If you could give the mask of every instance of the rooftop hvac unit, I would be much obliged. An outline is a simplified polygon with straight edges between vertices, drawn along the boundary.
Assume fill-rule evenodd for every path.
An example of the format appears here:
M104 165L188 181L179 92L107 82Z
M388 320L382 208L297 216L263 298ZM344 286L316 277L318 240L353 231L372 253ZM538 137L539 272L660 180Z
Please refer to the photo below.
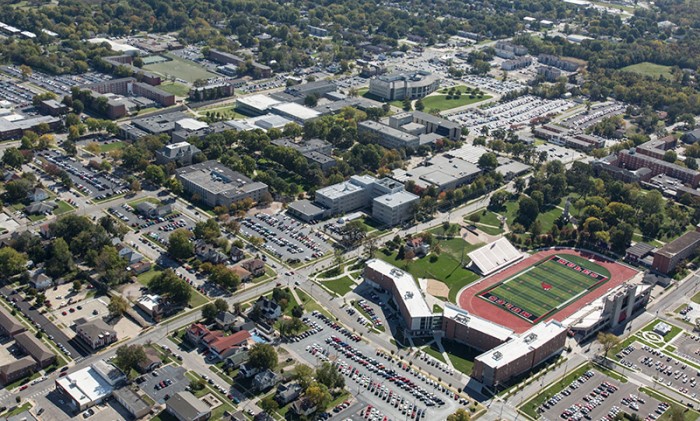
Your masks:
M494 360L498 361L502 359L503 355L500 351L495 351L497 352L494 352L493 356L492 356Z
M534 341L538 338L537 334L533 333L531 333L524 338L524 342L527 344L528 344Z

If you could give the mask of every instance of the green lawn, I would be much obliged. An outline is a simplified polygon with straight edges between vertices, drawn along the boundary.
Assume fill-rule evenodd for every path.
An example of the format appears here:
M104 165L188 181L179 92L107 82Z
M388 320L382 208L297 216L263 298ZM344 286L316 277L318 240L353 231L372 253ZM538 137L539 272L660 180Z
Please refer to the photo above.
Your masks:
M335 318L327 311L310 296L300 289L296 289L297 294L303 303L303 307L306 312L310 312L317 311L323 314L332 319Z
M137 281L145 286L148 286L152 278L154 278L154 277L162 272L162 268L158 266L154 266L148 271L138 275L137 277Z
M42 220L46 218L46 215L42 214L38 214L36 215L28 215L27 217L30 221L34 222Z
M475 358L482 353L472 348L460 343L454 341L444 340L442 342L443 347L455 369L467 375L471 375Z
M438 350L434 344L430 346L426 346L420 349L423 351L427 354L440 361L444 363L446 362L443 356Z
M56 207L58 208L54 209L54 214L57 215L61 215L71 211L75 208L69 204L68 203L61 200L60 200L56 202L58 206Z
M188 82L193 82L198 79L207 79L216 75L207 70L203 67L191 61L180 58L171 54L163 54L163 56L172 59L169 61L146 65L143 68L147 70L159 73L164 76L173 76L184 80Z
M340 296L343 296L355 288L356 285L353 281L349 276L345 276L338 279L329 281L324 281L323 285Z
M164 91L180 97L187 97L189 93L190 89L188 86L181 83L175 82L166 82L158 86L158 88Z
M422 99L426 111L436 109L440 111L443 111L487 100L493 97L481 93L481 97L477 96L471 97L472 96L463 92L467 88L461 85L460 90L464 93L458 98L453 96L451 99L447 99L447 95L441 93L439 94L433 94ZM442 90L438 91L442 93Z
M665 342L669 342L679 334L682 330L681 328L666 321L663 321L668 324L671 328L670 332L666 335L662 337ZM655 325L661 321L660 319L656 319L650 323L640 330L642 331L653 331Z
M192 308L196 308L209 302L210 300L199 292L193 288L192 289L192 295L188 303L188 305Z
M699 292L693 296L691 300L695 303L700 304L700 292Z
M491 301L494 305L503 306L509 304L518 309L515 313L521 317L534 323L543 317L564 306L574 298L600 285L609 279L610 273L604 268L579 257L568 254L561 254L541 261L536 266L526 269L492 288L481 292L481 297ZM577 271L557 261L559 257L569 262L596 273L596 277ZM497 299L502 299L506 303L496 303Z
M456 296L460 289L476 281L480 276L464 268L459 257L455 256L462 256L462 244L466 244L460 237L456 239L444 240L439 242L443 252L438 256L436 261L431 263L429 256L408 262L396 259L397 253L389 251L385 249L377 253L377 257L389 263L407 271L417 278L431 278L445 283L448 287L450 291L448 298L450 302L456 302ZM467 262L466 255L470 250L468 249L479 247L467 244L464 251L465 259L465 265Z
M28 402L27 402L19 406L13 410L3 415L3 419L7 419L8 418L19 414L32 408L32 404Z
M246 115L237 111L236 106L228 106L224 107L199 110L200 115L206 115L209 113L214 114L219 113L223 118L236 120L239 119L244 119L250 117Z
M101 143L100 146L100 152L103 153L118 149L120 149L126 146L126 143L121 141L114 141L116 142L106 143Z
M554 206L545 209L539 214L537 219L540 221L543 233L549 231L553 225L555 220L563 213L563 210ZM518 204L517 199L506 203L506 208L504 215L507 219L507 223L512 226L517 216ZM572 209L573 211L573 204Z
M144 197L146 198L139 199L134 201L128 202L128 205L133 208L134 208L139 204L145 202L149 202L158 206L160 206L162 202L158 199L153 197Z
M671 67L669 66L660 65L648 62L644 62L624 67L619 70L635 73L656 78L663 76L667 79L671 77Z

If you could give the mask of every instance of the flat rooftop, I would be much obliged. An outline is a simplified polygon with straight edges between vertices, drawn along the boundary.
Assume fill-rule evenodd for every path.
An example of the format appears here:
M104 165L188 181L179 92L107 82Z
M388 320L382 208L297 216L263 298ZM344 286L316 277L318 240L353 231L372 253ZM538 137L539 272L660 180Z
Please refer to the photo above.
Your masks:
M700 232L696 231L690 231L680 237L665 245L656 253L668 256L672 256L688 248L697 246L700 242Z
M419 196L409 192L405 191L398 191L400 192L391 193L380 196L374 199L374 202L393 208L409 203L419 200Z
M81 370L71 373L55 381L70 394L72 398L82 406L100 399L112 393L113 389L111 385L92 367L88 367Z
M242 189L247 185L252 184L253 180L238 172L234 171L215 160L212 160L177 169L177 174L181 177L191 182L212 193L216 194L236 189Z
M319 117L321 113L313 109L293 102L287 103L282 103L274 105L270 107L271 111L274 112L280 113L284 115L290 116L301 121L304 121Z
M468 327L487 334L502 341L508 340L514 333L512 330L487 320L471 314L465 310L449 304L446 304L444 309L443 316Z
M540 323L529 330L498 346L476 357L476 360L482 361L488 366L495 368L503 367L544 344L566 330L559 322L551 320L545 323Z
M366 120L358 124L358 127L364 127L368 129L373 131L382 133L387 136L400 140L404 142L408 142L417 140L417 137L413 135L391 127L387 125L374 121L370 120Z
M271 107L280 103L279 101L270 97L266 95L260 94L243 97L237 99L237 104L243 105L257 110L264 111Z
M394 298L403 302L410 315L411 318L426 317L432 317L433 313L426 302L416 281L412 275L380 259L372 259L366 262L366 266L378 272L391 279L395 286L395 288L398 293Z
M353 183L348 180L337 184L325 187L316 191L316 195L321 195L330 199L336 199L344 196L350 194L363 190L364 188Z

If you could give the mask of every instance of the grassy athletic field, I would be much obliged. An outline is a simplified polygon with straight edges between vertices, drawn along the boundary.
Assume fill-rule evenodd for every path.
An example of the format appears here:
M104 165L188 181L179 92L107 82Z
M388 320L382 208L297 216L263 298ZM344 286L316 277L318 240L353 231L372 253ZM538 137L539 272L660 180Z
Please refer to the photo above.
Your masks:
M513 313L531 322L535 323L545 316L569 303L593 288L609 280L610 274L608 270L598 265L580 257L566 254L552 256L479 294L480 297Z

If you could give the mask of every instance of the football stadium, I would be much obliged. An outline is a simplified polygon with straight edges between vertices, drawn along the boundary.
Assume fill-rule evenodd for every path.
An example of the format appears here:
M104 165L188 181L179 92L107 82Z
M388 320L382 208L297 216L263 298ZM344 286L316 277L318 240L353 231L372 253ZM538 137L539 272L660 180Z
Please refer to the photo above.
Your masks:
M589 291L607 282L610 278L610 272L601 266L578 256L563 253L550 256L517 274L483 291L478 295L483 299L535 324L545 317L571 303Z

